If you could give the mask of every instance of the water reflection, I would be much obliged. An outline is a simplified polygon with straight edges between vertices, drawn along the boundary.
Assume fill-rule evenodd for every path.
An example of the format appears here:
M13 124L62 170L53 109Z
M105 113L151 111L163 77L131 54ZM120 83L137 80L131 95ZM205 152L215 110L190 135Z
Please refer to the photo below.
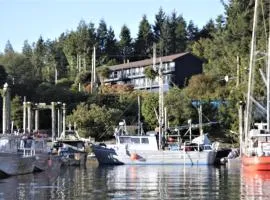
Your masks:
M213 167L208 167L204 166L202 167L194 166L190 167L176 166L119 166L117 167L108 167L107 169L103 168L102 170L107 171L106 177L107 190L107 194L110 199L127 199L125 198L134 199L227 199L234 198L239 199L239 176L230 178L234 180L229 181L227 170L223 168L218 169ZM231 184L232 187L227 187L227 184Z
M208 199L240 199L240 171L229 170L225 167L218 168L203 166L152 166L107 166L103 167L93 164L88 164L86 168L72 167L62 168L60 174L54 173L40 173L0 179L0 200L5 199L17 199L22 200L37 199L41 200L54 199L74 199L78 200L83 199L95 200L100 199Z
M59 176L59 172L46 171L46 172L22 175L9 177L4 179L0 179L0 199L16 199L20 200L29 199L48 199L50 196L51 192L58 189L56 185L54 184ZM64 173L64 169L60 172L60 174Z
M270 171L250 171L243 168L241 170L241 195L242 199L250 199L263 200L270 199Z

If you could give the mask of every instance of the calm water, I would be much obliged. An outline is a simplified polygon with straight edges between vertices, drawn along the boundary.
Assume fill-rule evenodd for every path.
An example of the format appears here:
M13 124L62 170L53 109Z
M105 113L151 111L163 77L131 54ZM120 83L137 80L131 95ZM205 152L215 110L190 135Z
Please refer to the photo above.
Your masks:
M89 163L86 168L74 167L63 168L59 175L49 172L45 172L0 179L0 200L7 199L29 200L34 199L40 200L47 199L64 199L62 200L74 199L78 200L83 199L91 200L103 199L179 199L266 199L270 199L270 173L258 174L247 173L237 169L230 170L225 167L215 168L216 167L199 166L188 167L178 166L115 166L99 167L97 164Z

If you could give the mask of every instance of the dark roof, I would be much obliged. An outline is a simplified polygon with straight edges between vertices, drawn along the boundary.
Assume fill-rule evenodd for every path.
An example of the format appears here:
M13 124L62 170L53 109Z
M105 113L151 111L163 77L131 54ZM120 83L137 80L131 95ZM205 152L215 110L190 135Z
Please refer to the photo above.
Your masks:
M111 66L107 66L112 70L115 70L127 68L131 68L143 66L148 66L153 64L153 59L151 58L149 59L148 59L132 62L116 65ZM182 57L188 54L191 54L188 52L184 52L186 53L180 53L167 56L160 57L156 58L156 64L159 64L161 58L162 63L163 62L169 62L173 61L178 58Z

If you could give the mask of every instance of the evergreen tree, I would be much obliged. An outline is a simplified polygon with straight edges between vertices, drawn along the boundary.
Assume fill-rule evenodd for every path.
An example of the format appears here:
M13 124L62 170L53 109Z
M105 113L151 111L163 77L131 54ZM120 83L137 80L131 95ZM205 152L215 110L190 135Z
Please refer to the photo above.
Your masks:
M153 27L154 33L154 38L156 43L158 43L162 36L162 28L164 23L166 19L166 15L162 8L160 8L158 13L155 16L155 23Z
M29 43L28 44L28 40L25 40L24 43L22 50L22 53L29 59L31 59L33 54L33 51Z
M33 53L33 62L32 60L34 67L35 75L38 80L42 80L42 68L44 67L45 55L46 48L42 36L40 36L38 40L34 46Z
M194 25L193 21L191 21L193 20L189 21L187 28L187 39L190 43L198 40L199 39L198 36L199 32L198 27Z
M112 27L110 27L107 34L107 39L105 48L107 58L106 62L111 61L109 60L114 60L118 59L118 53L117 40L115 39L115 35L113 30Z
M214 21L211 18L203 27L200 31L199 34L199 38L208 38L212 39L213 37L213 35L216 31L216 29Z
M63 51L68 62L69 67L68 70L68 77L70 80L74 80L74 76L75 78L77 74L77 61L78 57L77 50L77 37L76 32L72 31L73 32L68 33L63 41Z
M13 49L12 45L9 40L8 40L5 46L4 53L7 54L14 53L14 49Z
M91 22L88 26L84 20L81 20L77 28L76 34L77 38L77 48L76 52L78 57L76 58L79 59L80 59L82 69L87 70L87 68L89 69L91 65L91 57L88 56L93 48L96 42L96 38L94 24L92 23Z
M108 31L107 27L106 22L102 19L99 24L99 25L97 29L97 58L99 65L103 65L106 64L106 51Z
M137 59L142 59L150 57L152 53L151 51L153 44L154 39L153 34L150 23L148 21L146 15L144 15L140 23L139 27L138 36L135 43L135 55L139 58Z
M187 46L187 38L186 23L183 17L182 16L178 16L176 20L177 22L175 33L176 36L175 41L176 45L175 47L175 51L171 53L181 53L185 51Z
M132 48L132 39L131 37L129 28L125 25L123 25L121 29L120 35L120 39L119 43L120 53L124 62L126 62L127 59L130 59L130 57L132 53L133 49Z
M177 16L177 14L174 10L171 15L168 22L169 33L168 48L169 52L167 53L172 54L182 52L186 49L186 39L187 35L186 30L186 23L183 17L181 16Z
M5 69L3 65L0 65L0 87L2 88L7 79L7 74Z
M168 41L168 34L167 25L166 27L167 19L166 15L164 12L162 8L160 8L158 14L155 15L155 23L153 27L154 31L154 40L157 45L157 55L159 56L163 56L163 52L165 47L165 45L167 45L166 41Z
M167 17L166 16L166 21L163 23L162 28L162 37L160 39L159 44L158 42L157 46L159 50L157 51L159 56L165 56L170 54L170 47L169 43L171 42L170 36L171 38L170 26L169 22L169 18Z

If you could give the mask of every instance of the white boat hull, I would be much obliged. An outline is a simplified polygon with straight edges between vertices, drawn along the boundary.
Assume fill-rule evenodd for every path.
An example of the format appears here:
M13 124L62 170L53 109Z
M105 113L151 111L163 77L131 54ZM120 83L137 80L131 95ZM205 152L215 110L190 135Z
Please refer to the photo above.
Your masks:
M148 164L157 165L210 165L214 164L216 155L216 151L212 150L206 151L174 151L164 150L156 151L152 150L142 151L137 150L135 151L123 149L111 148L106 147L98 145L93 145L93 150L98 161L101 165L105 164L110 165L124 164L131 165L150 165ZM136 157L132 156L136 154Z

